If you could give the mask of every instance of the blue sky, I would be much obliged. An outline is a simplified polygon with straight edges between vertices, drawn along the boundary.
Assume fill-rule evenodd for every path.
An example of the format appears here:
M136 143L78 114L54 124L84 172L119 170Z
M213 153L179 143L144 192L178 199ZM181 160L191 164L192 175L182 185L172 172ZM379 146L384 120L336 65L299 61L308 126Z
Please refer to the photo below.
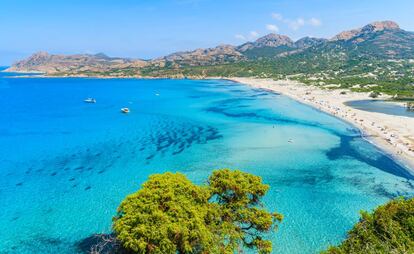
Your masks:
M7 65L40 50L56 53L72 54L77 53L94 53L103 52L111 56L142 58L146 59L163 55L176 51L215 46L219 44L239 44L274 31L297 39L304 36L331 37L340 31L362 26L376 20L394 20L405 30L414 31L414 0L387 1L383 0L372 1L368 0L252 0L91 0L42 0L0 0L0 65Z

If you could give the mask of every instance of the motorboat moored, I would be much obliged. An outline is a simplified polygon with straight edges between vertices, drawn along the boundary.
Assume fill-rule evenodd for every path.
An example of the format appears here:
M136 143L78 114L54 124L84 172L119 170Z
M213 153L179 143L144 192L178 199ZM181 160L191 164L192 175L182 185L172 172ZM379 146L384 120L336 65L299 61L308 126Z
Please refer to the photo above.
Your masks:
M124 113L129 113L130 112L129 108L121 108L121 112Z
M84 102L89 103L96 103L96 99L92 98L88 98L84 100Z

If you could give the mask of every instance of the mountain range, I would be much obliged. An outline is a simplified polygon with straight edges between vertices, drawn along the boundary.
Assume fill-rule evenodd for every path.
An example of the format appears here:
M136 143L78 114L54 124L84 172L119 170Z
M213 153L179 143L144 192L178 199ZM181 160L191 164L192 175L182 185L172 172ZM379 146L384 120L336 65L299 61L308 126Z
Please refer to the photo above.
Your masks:
M372 22L360 28L342 32L329 39L307 37L294 41L288 36L272 33L260 38L255 41L236 46L230 45L220 45L216 47L175 53L159 58L147 60L109 57L102 53L98 54L56 55L40 52L14 64L5 71L12 72L40 72L46 75L71 76L143 77L147 76L164 77L179 77L236 76L249 76L279 78L295 78L307 83L331 83L340 82L351 85L360 84L381 83L385 85L396 83L405 85L403 90L414 90L414 33L401 29L398 24L392 21Z

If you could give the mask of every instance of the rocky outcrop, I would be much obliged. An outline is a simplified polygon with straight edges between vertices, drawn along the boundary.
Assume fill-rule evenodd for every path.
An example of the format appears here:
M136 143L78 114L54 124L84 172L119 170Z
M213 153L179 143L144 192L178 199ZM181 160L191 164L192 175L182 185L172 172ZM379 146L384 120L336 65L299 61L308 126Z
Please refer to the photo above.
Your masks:
M392 21L378 21L367 25L362 28L363 31L380 31L388 29L391 30L396 30L400 29L399 25L396 22Z
M213 48L201 49L197 49L193 51L179 52L165 56L165 57L153 60L152 63L158 65L162 62L170 63L181 66L184 65L195 66L206 65L219 64L231 62L239 61L244 59L243 55L233 46L229 45L220 45Z
M256 48L271 47L278 47L283 45L288 46L293 46L293 42L288 36L272 33L260 38L253 42L248 42L244 44L237 47L237 51L244 52L248 50Z
M117 68L139 68L147 65L148 63L142 60L135 60L120 58L111 58L102 53L94 55L88 54L66 55L57 55L49 54L46 52L38 52L26 59L13 64L10 68L6 69L6 71L13 72L36 72L50 74L71 72L75 70L85 72L101 72Z
M345 41L353 39L360 36L385 30L398 30L400 29L398 24L392 21L377 21L379 22L374 22L365 26L361 28L351 30L342 32L330 39L330 41L338 41L342 40Z
M321 38L305 37L298 40L294 43L294 46L299 49L302 49L314 46L327 42L327 39Z
M392 21L384 21L380 22L374 22L361 28L343 32L334 37L329 41L332 44L345 48L344 55L357 54L361 57L375 58L384 60L385 59L410 59L414 57L414 33L403 30L398 26L398 24Z

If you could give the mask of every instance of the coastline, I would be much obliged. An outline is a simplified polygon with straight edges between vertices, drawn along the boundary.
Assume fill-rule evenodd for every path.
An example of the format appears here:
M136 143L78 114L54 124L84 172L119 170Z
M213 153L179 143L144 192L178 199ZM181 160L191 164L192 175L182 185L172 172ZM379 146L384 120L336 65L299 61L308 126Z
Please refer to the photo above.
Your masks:
M356 109L344 104L345 102L355 100L364 100L369 99L369 93L359 93L346 90L337 89L333 90L323 90L317 87L307 85L291 80L278 80L268 79L231 77L186 77L189 79L216 79L227 80L243 84L255 88L267 90L279 93L338 118L350 124L360 130L362 137L379 148L396 161L409 169L414 177L414 118L384 114L375 112L370 112ZM78 78L115 79L182 79L182 77L172 77L130 76L108 76L68 75L59 75L53 76L45 74L37 75L23 75L9 76L9 78ZM347 94L340 94L343 90Z
M314 86L310 86L289 80L255 79L257 78L223 78L229 80L257 88L279 93L329 114L339 118L349 123L361 131L361 136L374 145L378 147L388 155L401 164L408 168L414 176L414 118L390 115L375 112L371 112L355 109L344 104L347 101L369 99L368 93L359 93L348 91L344 94L340 94L342 90L323 90Z

